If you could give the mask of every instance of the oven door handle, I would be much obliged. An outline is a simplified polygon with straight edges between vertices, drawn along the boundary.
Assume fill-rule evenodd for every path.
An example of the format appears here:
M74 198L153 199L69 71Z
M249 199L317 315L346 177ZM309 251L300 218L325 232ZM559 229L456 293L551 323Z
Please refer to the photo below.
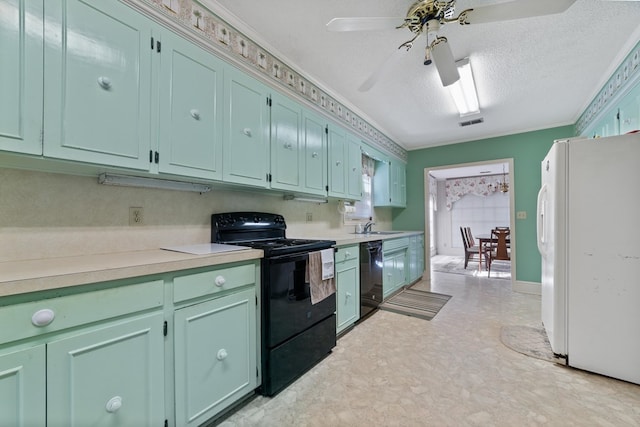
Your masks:
M271 263L278 264L288 262L307 261L309 252L294 254L289 254L271 257L266 258L264 259Z

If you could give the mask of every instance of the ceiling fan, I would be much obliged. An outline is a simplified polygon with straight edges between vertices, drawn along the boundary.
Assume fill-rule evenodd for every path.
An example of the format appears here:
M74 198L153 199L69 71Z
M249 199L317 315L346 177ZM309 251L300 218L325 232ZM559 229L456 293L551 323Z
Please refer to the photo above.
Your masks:
M576 0L516 0L467 9L455 15L456 0L418 0L411 5L405 17L369 17L335 18L327 23L327 30L340 32L345 31L370 31L406 28L413 34L413 38L402 44L398 48L359 88L360 91L368 91L395 61L396 57L412 48L415 41L425 33L427 37L424 65L430 65L433 61L444 87L459 81L460 76L447 38L438 35L441 26L451 23L457 23L463 26L561 13L568 9Z

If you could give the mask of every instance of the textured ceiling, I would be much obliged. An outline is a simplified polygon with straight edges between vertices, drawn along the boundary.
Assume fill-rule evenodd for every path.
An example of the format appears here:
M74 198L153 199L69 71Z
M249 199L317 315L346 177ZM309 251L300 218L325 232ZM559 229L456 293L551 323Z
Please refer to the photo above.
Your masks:
M478 89L483 123L467 127L459 127L460 118L447 90L443 88L433 66L423 66L424 37L408 52L397 60L382 79L367 93L356 90L399 45L413 37L407 29L385 31L336 33L326 31L325 24L334 17L404 16L412 0L262 0L258 1L202 0L202 3L359 114L397 143L408 150L510 134L574 123L615 69L640 38L640 1L577 0L564 14L493 23L464 26L446 24L438 34L448 37L455 59L470 57ZM456 10L500 2L495 0L457 0Z

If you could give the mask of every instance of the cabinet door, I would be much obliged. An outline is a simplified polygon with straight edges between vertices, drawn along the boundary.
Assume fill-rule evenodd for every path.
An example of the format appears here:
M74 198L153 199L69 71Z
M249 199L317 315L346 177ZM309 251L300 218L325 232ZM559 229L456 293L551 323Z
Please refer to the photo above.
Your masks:
M0 103L0 150L4 150L35 154L42 154L41 142L43 89L42 77L43 61L42 57L43 47L43 37L41 20L43 13L43 0L0 0L0 92L2 99Z
M47 37L44 60L46 70L44 80L44 155L53 157L145 170L149 169L151 81L151 21L119 2L94 2L78 0L47 0L45 11L45 33Z
M395 261L392 255L385 255L383 259L383 298L386 299L395 289L394 273L395 267Z
M347 193L348 198L355 200L360 200L362 197L362 153L360 140L351 134L347 134L347 147L348 163L346 166L346 173L348 182Z
M314 194L323 196L327 196L327 153L326 124L321 118L304 110L303 117L304 173L304 181L302 191L306 193Z
M163 316L161 312L106 326L100 327L49 343L47 349L47 424L51 426L140 426L161 425L164 421L164 343L162 330Z
M235 69L229 67L225 70L224 101L225 107L223 157L224 161L223 176L225 181L263 187L267 187L268 180L267 175L269 164L269 116L268 99L269 89L257 81Z
M329 196L338 197L345 197L347 189L347 180L345 160L346 158L346 140L345 131L339 127L329 126L328 138L329 168Z
M213 55L172 33L164 32L162 39L162 57L159 81L160 94L159 113L159 171L163 172L208 179L222 179L222 131L223 63Z
M336 332L338 333L354 323L359 317L359 282L360 278L359 269L359 259L354 259L336 264L336 280L337 294L336 298L337 324L337 328Z
M256 310L256 296L254 288L180 309L175 312L175 372L176 426L199 425L253 390L257 387Z
M625 97L619 108L620 119L620 134L624 134L636 130L640 130L640 88L639 86Z
M303 150L301 129L302 121L302 108L296 103L274 92L272 96L271 117L271 169L272 177L271 188L295 191L300 191L302 187Z
M45 389L46 385L45 370L45 345L41 345L34 347L0 355L0 425L20 427L45 426L46 402Z

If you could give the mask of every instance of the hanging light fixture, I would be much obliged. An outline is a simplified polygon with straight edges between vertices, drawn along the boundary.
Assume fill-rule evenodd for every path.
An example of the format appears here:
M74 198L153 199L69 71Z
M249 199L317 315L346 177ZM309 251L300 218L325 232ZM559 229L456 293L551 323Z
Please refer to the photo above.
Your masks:
M500 192L505 193L509 191L509 185L506 180L506 177L505 168L503 164L503 178L502 182L499 182L497 183L498 189Z

